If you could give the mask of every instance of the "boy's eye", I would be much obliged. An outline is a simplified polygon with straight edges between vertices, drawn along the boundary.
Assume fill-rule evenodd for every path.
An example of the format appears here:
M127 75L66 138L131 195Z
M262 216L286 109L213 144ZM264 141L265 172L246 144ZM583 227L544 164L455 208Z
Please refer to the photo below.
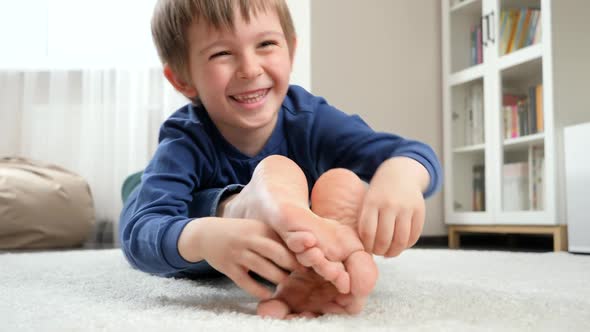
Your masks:
M223 56L230 55L230 52L228 51L223 51L215 53L209 57L210 60L215 58Z
M261 45L258 46L262 47L266 47L274 45L278 45L279 44L275 41L269 40L267 41L265 41L259 44Z

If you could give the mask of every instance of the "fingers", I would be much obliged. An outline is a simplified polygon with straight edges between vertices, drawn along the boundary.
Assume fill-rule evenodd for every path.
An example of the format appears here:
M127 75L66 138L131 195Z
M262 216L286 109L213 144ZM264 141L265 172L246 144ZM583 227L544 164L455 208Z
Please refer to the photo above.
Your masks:
M260 256L266 258L271 261L285 270L289 271L293 271L297 270L301 268L301 266L294 255L286 248L278 242L268 238L261 238L256 244L253 248L254 252Z
M255 252L249 251L245 251L242 256L241 264L246 270L252 271L258 274L258 275L275 284L278 284L288 277L288 273L278 267L270 261L263 256Z
M409 241L408 248L414 246L418 240L422 232L425 220L425 206L423 205L421 209L416 209L412 217L412 224Z
M375 230L372 243L370 237L371 230L366 230L372 228L373 218L372 214L365 225L359 225L359 232L365 232L360 234L362 240L366 251L378 255L382 255L386 257L396 257L404 250L414 245L417 241L422 231L424 222L424 208L410 209L398 209L391 208L387 209L381 209L377 212Z
M368 204L364 204L359 218L359 230L358 228L359 235L364 247L367 252L373 253L374 242L378 224L378 209L374 208Z
M232 273L227 274L228 277L236 283L236 285L245 291L249 294L256 297L260 299L268 299L272 296L272 292L257 282L252 278L248 274L246 269L237 269Z
M395 232L393 241L390 247L385 254L385 257L395 257L399 255L404 250L408 247L408 243L411 229L412 215L411 211L406 210L401 212L398 216L395 222Z
M378 219L377 233L375 235L375 243L372 253L379 255L384 255L389 249L391 245L392 245L396 222L396 218L397 212L393 209L384 209L380 211Z

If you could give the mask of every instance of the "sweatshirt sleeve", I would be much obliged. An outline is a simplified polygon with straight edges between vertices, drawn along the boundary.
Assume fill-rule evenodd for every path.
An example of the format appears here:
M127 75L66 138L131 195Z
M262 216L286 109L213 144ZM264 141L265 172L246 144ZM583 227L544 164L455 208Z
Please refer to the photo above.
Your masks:
M430 182L424 193L425 198L430 197L439 190L442 182L441 173L441 165L435 153L430 146L418 141L406 139L394 134L373 131L358 115L348 115L329 105L322 99L316 107L316 113L311 130L311 150L316 156L318 173L320 174L331 168L341 167L350 169L368 183L379 166L383 161L393 157L402 156L414 159L423 165L430 175Z
M233 186L199 192L204 174L212 173L212 163L206 158L208 146L204 137L200 137L197 130L190 130L191 124L185 119L177 121L169 120L161 127L159 146L142 177L142 182L125 203L120 219L120 236L123 252L131 265L145 272L165 276L183 275L188 271L197 272L201 271L206 272L211 269L206 262L191 263L185 260L178 251L177 242L184 227L196 216L214 216L220 199L224 194L240 189Z

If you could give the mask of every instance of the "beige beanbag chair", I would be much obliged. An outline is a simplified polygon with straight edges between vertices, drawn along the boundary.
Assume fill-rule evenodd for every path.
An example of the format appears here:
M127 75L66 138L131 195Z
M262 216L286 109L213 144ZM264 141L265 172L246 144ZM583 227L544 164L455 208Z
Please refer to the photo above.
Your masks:
M0 158L0 249L28 249L70 247L80 245L85 241L91 230L95 219L94 205L88 184L83 178L58 166L46 164L22 158Z

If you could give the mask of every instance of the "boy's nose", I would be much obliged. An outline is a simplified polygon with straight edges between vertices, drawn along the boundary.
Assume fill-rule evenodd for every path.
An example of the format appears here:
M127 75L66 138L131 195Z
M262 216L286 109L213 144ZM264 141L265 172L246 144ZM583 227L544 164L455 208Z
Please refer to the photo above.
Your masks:
M261 75L263 71L262 68L257 60L255 56L243 56L239 67L237 71L237 77L241 79L250 79L255 78Z

